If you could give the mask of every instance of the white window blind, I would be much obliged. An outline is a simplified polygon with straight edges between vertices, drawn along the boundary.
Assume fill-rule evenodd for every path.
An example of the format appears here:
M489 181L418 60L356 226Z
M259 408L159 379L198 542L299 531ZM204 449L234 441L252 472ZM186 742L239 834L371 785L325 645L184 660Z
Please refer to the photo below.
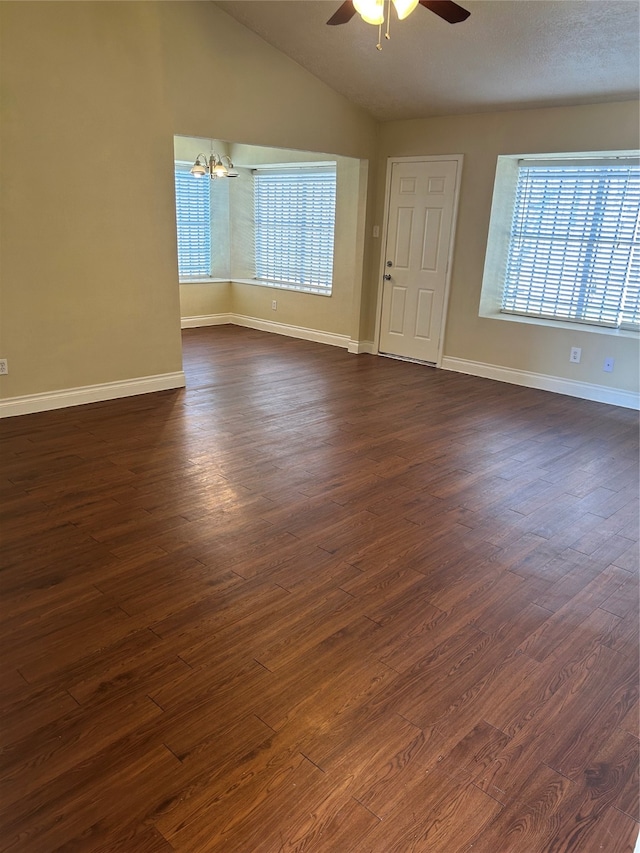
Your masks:
M211 190L209 177L197 178L190 174L188 166L181 166L177 164L175 170L177 234L179 279L207 278L211 276Z
M332 283L336 186L336 168L282 171L254 171L255 259L256 279L312 292L331 293Z
M502 306L503 312L588 323L611 327L640 328L640 165L635 161L612 161L599 163L522 161L519 168Z

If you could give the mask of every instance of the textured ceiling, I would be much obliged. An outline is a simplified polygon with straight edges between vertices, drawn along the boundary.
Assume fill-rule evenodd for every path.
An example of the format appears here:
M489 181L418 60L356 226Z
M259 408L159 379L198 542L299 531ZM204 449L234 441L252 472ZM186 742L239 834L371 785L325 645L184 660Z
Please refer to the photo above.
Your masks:
M418 7L406 21L391 20L391 38L380 52L376 48L379 28L363 23L358 15L343 26L326 26L326 21L340 5L342 0L219 0L216 5L376 118L383 121L514 108L579 104L638 98L640 59L640 3L636 0L459 0L472 14L466 21L451 26L423 7Z

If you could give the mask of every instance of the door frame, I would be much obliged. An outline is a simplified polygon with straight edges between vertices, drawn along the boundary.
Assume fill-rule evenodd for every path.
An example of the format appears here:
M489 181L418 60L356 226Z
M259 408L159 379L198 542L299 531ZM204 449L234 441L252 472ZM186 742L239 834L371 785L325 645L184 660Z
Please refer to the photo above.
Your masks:
M386 264L391 184L393 165L405 163L419 163L443 161L457 161L452 214L451 230L447 258L444 301L439 336L439 340L436 367L441 367L444 345L444 336L448 311L453 255L455 242L462 170L464 154L455 155L427 155L396 157L387 157L384 207L382 231L383 239L379 262L378 287L374 344L375 353L381 356L380 349L383 291L383 277L386 271Z

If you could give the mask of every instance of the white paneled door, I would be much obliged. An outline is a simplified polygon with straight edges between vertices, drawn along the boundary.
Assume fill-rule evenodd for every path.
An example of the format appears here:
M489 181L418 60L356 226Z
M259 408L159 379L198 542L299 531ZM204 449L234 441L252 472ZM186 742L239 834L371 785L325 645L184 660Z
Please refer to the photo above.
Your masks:
M448 266L450 256L460 163L458 159L436 159L405 162L392 162L388 207L385 261L378 352L436 364L439 358L441 336L443 332L448 280Z

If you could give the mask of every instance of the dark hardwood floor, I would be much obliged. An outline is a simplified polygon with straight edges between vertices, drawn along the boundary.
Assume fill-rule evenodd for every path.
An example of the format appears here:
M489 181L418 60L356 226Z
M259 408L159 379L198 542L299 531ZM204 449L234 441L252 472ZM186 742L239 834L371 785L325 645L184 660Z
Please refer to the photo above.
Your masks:
M24 853L201 853L463 853L632 853L638 829L638 417L632 411L229 326L184 332L188 388L10 419L0 425L2 440L2 754L0 850Z

